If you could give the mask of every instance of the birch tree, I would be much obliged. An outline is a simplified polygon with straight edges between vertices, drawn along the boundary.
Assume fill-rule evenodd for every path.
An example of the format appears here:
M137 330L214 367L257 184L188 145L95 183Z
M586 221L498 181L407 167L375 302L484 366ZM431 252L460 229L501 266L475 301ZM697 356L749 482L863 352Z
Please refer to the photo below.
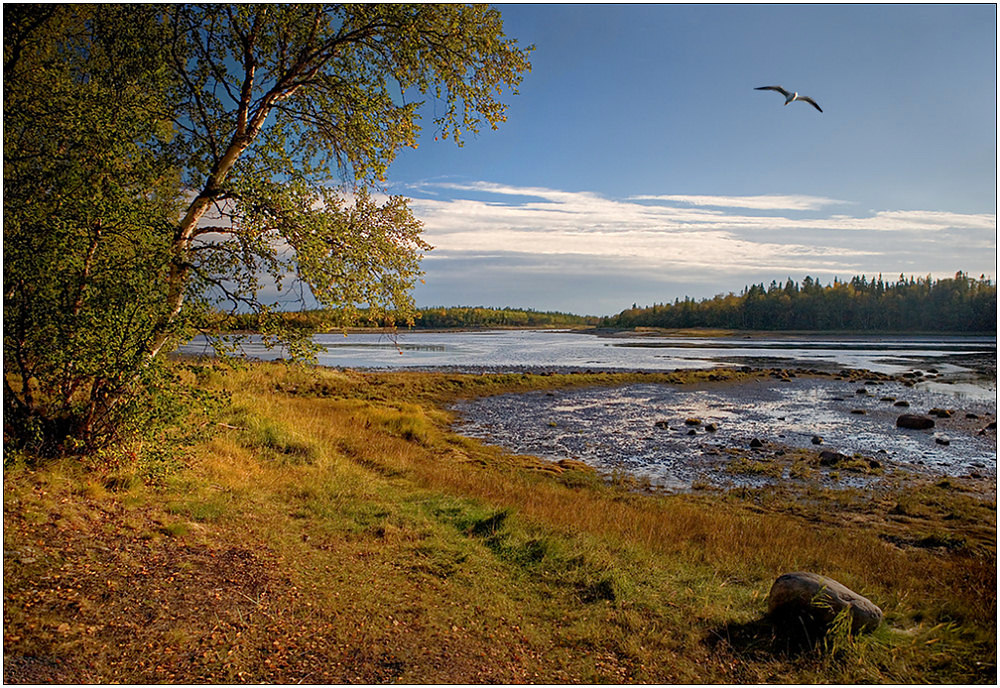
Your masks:
M411 292L426 245L405 199L383 193L389 167L400 147L417 146L422 104L436 116L427 124L437 136L457 143L505 121L505 96L513 94L529 66L528 51L504 35L501 14L485 5L14 5L4 11L4 302L5 436L41 452L87 451L115 439L141 399L149 397L159 357L193 334L210 311L273 311L276 290L312 298L348 325L362 314L386 322L413 312ZM303 332L270 331L291 345Z

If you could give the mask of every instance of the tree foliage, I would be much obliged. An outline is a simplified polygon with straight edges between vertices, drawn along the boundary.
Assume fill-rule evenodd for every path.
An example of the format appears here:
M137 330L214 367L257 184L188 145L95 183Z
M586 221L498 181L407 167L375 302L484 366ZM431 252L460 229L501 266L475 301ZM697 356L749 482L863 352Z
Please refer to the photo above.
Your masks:
M4 11L4 305L5 435L44 451L93 448L112 438L155 383L158 356L189 336L217 310L260 312L267 333L301 343L306 333L271 315L278 291L314 299L348 325L362 313L378 320L413 316L410 291L427 245L405 199L382 195L380 186L399 147L416 146L422 98L433 98L437 135L457 141L504 121L503 90L514 92L528 66L527 52L503 34L500 13L485 6L438 5L12 5Z
M598 317L577 315L552 311L537 311L529 309L475 307L433 307L417 309L410 327L417 329L474 328L553 328L595 326L599 321ZM337 315L326 310L313 310L286 312L281 314L287 327L297 327L312 331L330 330L336 327ZM257 332L261 329L259 315L254 313L243 313L218 319L218 331L229 332L239 331L248 332Z
M732 293L700 301L688 298L645 308L634 307L602 321L603 326L627 328L639 326L673 328L705 327L758 330L839 330L893 332L996 332L996 285L984 276L976 280L960 272L953 278L936 280L901 276L894 282L857 276L846 282L837 280L827 287L807 276L801 285L789 279L783 285L773 281L766 289L763 283L747 286L739 296Z

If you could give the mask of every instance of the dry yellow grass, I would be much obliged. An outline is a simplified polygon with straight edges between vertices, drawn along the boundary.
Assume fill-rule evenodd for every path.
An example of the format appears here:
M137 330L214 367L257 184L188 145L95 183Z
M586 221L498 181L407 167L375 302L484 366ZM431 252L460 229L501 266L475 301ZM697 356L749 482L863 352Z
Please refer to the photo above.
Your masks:
M5 571L5 678L12 680L298 682L992 682L995 678L995 505L951 487L927 486L875 500L818 492L809 495L812 513L795 494L760 500L735 494L652 495L606 483L588 470L510 454L451 433L446 403L459 396L567 384L615 383L629 376L538 377L344 373L273 364L198 376L203 383L229 389L233 404L213 437L189 453L188 465L158 485L108 489L102 476L63 464L36 470L8 468L5 481ZM886 610L887 622L876 636L845 640L836 651L785 652L760 622L768 587L776 575L797 568L822 572L873 598ZM897 546L901 535L945 531L969 545L960 548ZM922 514L903 524L888 512L897 501ZM143 624L118 623L138 609L146 616ZM119 590L119 597L100 595L101 585Z

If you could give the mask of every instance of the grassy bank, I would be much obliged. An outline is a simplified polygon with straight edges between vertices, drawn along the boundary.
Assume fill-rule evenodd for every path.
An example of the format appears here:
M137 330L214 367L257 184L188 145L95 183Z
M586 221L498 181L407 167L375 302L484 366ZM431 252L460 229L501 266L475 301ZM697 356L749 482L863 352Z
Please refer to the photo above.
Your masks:
M609 484L582 465L517 456L451 433L448 403L460 397L570 385L705 381L710 374L538 376L534 375L358 374L263 363L232 372L209 366L184 368L190 383L229 391L233 402L224 417L209 419L216 432L165 468L88 468L65 462L39 467L7 466L4 483L4 679L22 682L636 682L994 682L996 678L996 501L974 494L959 480L920 483L881 495L839 491L646 494L627 484ZM873 636L836 639L836 647L796 650L775 637L761 620L770 583L783 572L809 569L837 579L878 603L887 621ZM714 379L745 374L719 371Z

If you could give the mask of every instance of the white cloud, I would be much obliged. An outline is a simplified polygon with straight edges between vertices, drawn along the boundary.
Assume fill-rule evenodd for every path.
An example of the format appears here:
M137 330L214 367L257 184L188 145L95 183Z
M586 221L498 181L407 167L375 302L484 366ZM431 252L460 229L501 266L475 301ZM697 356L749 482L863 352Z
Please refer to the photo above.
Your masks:
M614 283L628 297L626 284L652 284L701 283L717 285L718 289L738 288L750 280L881 273L952 274L959 269L992 273L996 258L996 215L904 210L871 211L854 215L822 213L825 208L850 205L843 201L803 195L737 196L645 196L615 200L591 193L480 182L422 184L409 190L415 215L425 223L424 238L437 248L424 259L428 283L466 284L486 301L504 302L503 294L487 299L489 291L505 292L515 288L530 291L532 284L542 291L555 278L568 285L574 278L579 284L578 304L561 306L588 312ZM458 276L470 266L503 265L504 285L494 284L482 274Z
M831 205L840 205L846 202L828 198L797 195L722 196L696 195L639 195L630 197L630 200L651 201L657 201L687 204L697 206L707 206L729 208L743 208L761 210L795 210L812 211Z

